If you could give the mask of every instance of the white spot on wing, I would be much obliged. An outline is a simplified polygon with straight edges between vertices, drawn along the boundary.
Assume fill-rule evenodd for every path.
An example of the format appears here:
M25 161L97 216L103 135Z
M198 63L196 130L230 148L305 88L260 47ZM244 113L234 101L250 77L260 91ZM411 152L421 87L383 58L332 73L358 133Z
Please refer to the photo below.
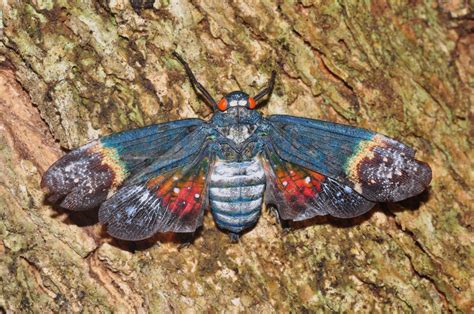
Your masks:
M137 208L133 206L129 206L125 208L125 210L127 214L128 217L131 217L136 213L137 209Z
M148 190L144 189L143 188L142 195L140 198L140 203L143 203L147 201L150 195L150 192Z

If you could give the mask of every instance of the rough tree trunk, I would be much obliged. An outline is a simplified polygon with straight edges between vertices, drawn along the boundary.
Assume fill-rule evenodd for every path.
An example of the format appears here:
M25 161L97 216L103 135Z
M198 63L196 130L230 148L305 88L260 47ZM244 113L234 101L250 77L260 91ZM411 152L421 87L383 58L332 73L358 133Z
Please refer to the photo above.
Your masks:
M473 84L473 15L466 0L412 1L323 1L269 1L139 0L23 1L3 0L3 33L1 41L0 98L0 311L179 311L191 308L197 311L244 310L263 312L295 310L417 312L473 311L473 266L472 150L470 100ZM179 239L166 234L141 243L118 242L109 237L97 223L97 212L70 213L44 203L39 183L42 174L63 152L111 132L187 117L209 117L210 112L193 91L182 68L170 54L175 48L186 56L201 81L215 97L240 88L252 94L261 88L274 68L278 73L277 86L263 113L284 113L323 119L369 128L396 138L418 149L418 158L429 163L434 171L431 189L417 198L395 204L380 204L364 217L346 221L322 218L285 234L266 210L257 227L245 235L239 245L230 244L226 235L216 229L209 214L203 230L190 248L178 250Z

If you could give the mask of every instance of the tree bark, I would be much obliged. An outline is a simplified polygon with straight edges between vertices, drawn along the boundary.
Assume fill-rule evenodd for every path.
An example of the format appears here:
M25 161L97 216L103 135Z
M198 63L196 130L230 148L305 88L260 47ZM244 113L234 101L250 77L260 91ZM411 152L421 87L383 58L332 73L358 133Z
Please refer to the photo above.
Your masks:
M145 312L246 310L256 312L322 310L327 311L426 312L473 311L473 170L472 135L473 55L474 43L472 9L467 1L445 0L436 2L376 0L370 1L259 1L149 0L13 1L3 1L0 76L0 308L8 312L91 311ZM41 175L63 152L112 132L188 117L208 118L211 112L192 89L181 66L170 54L175 49L184 55L202 83L217 98L233 90L243 90L252 95L264 86L274 68L278 73L276 88L262 113L284 113L365 127L384 133L416 148L418 158L429 163L434 171L431 188L419 197L395 204L378 204L373 211L357 219L343 220L321 217L285 233L266 209L256 228L245 234L239 244L231 244L226 235L217 230L208 213L203 228L189 248L179 249L180 237L163 233L148 241L133 243L114 240L97 223L97 211L70 213L45 203L39 184Z

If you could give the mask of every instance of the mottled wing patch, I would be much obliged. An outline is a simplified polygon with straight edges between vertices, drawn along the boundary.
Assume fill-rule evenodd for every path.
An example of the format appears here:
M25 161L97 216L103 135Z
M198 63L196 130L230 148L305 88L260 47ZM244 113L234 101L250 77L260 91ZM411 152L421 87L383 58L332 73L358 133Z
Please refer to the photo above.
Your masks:
M363 129L324 121L301 118L290 116L274 115L267 118L268 122L265 126L268 134L267 141L281 158L286 161L320 173L350 187L368 199L375 202L399 201L417 195L427 188L431 180L431 169L427 164L415 159L415 151L409 147L385 136Z
M75 210L84 210L96 207L105 200L110 189L115 188L121 184L128 175L128 171L124 163L119 159L115 149L103 147L99 140L88 144L66 155L51 166L42 178L41 186L46 189L49 195L49 200L55 202L63 198L60 205L66 209Z
M425 163L415 159L413 150L391 139L377 133L370 141L361 141L356 148L354 153L349 157L345 166L345 170L348 178L354 185L354 189L369 199L376 201L399 201L418 194L425 190L431 181L432 175L430 167Z
M120 189L110 199L103 203L99 211L99 220L102 224L106 224L108 233L114 237L126 240L139 240L147 238L158 232L194 232L202 223L204 206L207 206L207 175L209 164L208 158L204 158L197 164L175 169L150 179L146 183L127 186Z
M280 217L285 220L289 220L298 221L308 219L320 215L330 215L341 218L350 218L363 214L371 209L376 204L366 199L349 187L319 173L291 163L285 162L273 152L267 151L267 158L264 163L264 167L267 175L267 189L265 195L266 202L278 206Z

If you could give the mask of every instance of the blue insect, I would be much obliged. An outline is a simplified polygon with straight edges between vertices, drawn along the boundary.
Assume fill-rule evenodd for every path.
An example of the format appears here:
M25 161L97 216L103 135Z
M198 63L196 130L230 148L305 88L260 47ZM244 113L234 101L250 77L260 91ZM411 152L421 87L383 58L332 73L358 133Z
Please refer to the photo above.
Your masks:
M396 202L418 194L427 188L431 180L431 169L426 163L416 160L413 149L388 137L364 129L322 121L283 115L262 116L256 109L259 101L271 93L275 79L274 71L267 87L253 97L239 91L229 93L217 103L196 79L187 63L177 53L173 55L182 63L195 89L199 91L215 112L210 120L188 119L158 124L142 128L109 135L74 150L53 164L43 176L42 185L51 194L48 199L67 209L77 211L100 207L99 220L113 237L126 240L139 240L148 238L158 232L192 233L202 225L205 209L209 208L218 227L229 232L231 239L236 240L241 232L254 226L259 218L263 202L277 206L279 218L285 221L300 221L320 215L330 215L342 218L350 218L366 213L378 202Z

